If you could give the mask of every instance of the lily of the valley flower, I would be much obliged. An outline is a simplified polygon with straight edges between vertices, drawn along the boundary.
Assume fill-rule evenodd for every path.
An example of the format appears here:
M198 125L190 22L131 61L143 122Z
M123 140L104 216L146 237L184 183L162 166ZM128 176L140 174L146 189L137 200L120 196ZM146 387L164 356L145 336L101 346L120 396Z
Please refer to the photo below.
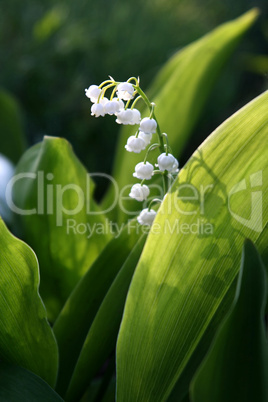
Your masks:
M139 153L146 148L146 145L144 140L140 138L134 136L130 136L127 141L127 143L125 147L125 149L129 152Z
M106 97L104 97L100 99L99 101L100 105L101 103L104 107L109 101L110 100Z
M87 89L85 89L85 95L92 101L90 102L96 103L101 92L101 89L96 85L92 85Z
M140 124L141 118L141 114L139 110L137 109L132 109L132 119L130 124L134 125L135 124Z
M156 132L157 124L156 120L152 118L146 117L142 119L140 123L140 131L144 132L146 134L152 134Z
M132 124L132 111L131 109L127 109L125 110L121 110L118 114L117 112L117 117L116 122L119 124L123 124L125 125Z
M150 192L148 186L144 185L142 185L138 183L132 186L131 191L129 195L132 198L138 201L142 201L146 200Z
M179 167L178 169L179 163L177 159L175 159L175 161L171 170L170 169L170 173L175 174L179 172Z
M117 117L116 122L119 124L130 125L139 124L141 117L140 112L136 109L125 109L127 110L122 110L117 113Z
M105 115L104 106L100 103L94 103L91 108L91 115L93 116L100 117L98 116L103 116Z
M144 163L145 162L139 162L135 167L135 173L133 173L133 176L139 179L144 180L144 179L149 180L152 178L154 168L152 164L148 162Z
M171 154L166 155L166 153L162 153L157 159L158 163L156 166L158 166L160 171L166 171L164 170L174 173L176 173L178 166L178 162L175 157Z
M123 82L119 84L117 88L117 95L119 99L128 100L133 99L134 89L133 85L127 82Z
M108 101L105 105L104 109L106 114L113 115L118 113L124 109L124 102L121 100L114 98L116 99L108 100Z
M138 78L132 77L126 82L116 82L111 76L110 79L105 81L98 86L93 84L85 91L87 96L93 103L91 110L91 114L97 117L107 114L116 116L116 123L126 125L139 125L135 135L130 136L127 141L125 148L128 152L138 153L147 148L143 162L138 163L135 167L134 177L141 180L141 184L136 184L132 186L129 196L134 199L140 201L145 201L150 193L149 187L142 183L146 180L150 180L154 174L162 174L164 194L168 191L169 184L168 179L170 176L179 172L179 164L176 158L172 154L166 152L172 152L169 143L167 134L161 132L154 110L155 104L151 102L140 87ZM154 202L160 202L164 201L160 199L153 199L149 204L148 208L143 209L138 217L138 222L142 225L146 225L151 226L156 215L155 211L150 209ZM149 109L148 117L141 119L140 111L134 107L139 99L143 100ZM155 149L159 150L161 154L157 159L157 164L158 170L154 171L154 165L148 162L149 157L149 153ZM153 133L157 133L156 143L149 145L152 139ZM110 93L110 100L103 95ZM135 84L130 83L134 80Z
M142 138L145 141L146 145L146 146L150 144L152 138L152 134L147 134L141 131L140 131L138 135L138 138Z
M151 226L155 218L156 214L156 212L155 211L151 209L150 212L148 208L144 208L146 209L143 209L137 218L138 222L142 225L144 225Z

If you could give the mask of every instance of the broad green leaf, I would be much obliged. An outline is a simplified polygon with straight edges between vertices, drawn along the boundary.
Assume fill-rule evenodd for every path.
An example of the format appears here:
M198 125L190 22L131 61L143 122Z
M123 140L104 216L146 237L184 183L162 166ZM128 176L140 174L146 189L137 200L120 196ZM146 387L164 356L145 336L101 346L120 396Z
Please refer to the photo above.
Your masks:
M111 353L115 350L116 341L122 317L124 305L128 290L134 271L139 259L146 239L144 234L139 240L126 260L107 293L99 309L87 335L73 374L65 399L68 401L77 401L84 393L91 380L97 373Z
M133 221L124 227L120 235L111 240L95 262L78 284L67 301L57 320L54 325L54 332L58 343L60 355L60 363L59 374L57 384L57 389L60 394L64 395L90 327L103 300L110 287L131 251L139 239L141 234L136 222Z
M4 402L63 402L63 400L50 386L39 377L29 371L17 366L1 362L0 365L0 400Z
M268 401L268 348L264 322L264 313L266 301L266 277L265 268L254 245L247 239L244 246L235 299L231 310L218 332L207 356L195 376L191 386L191 401L196 402L214 401L221 402L253 401L264 402Z
M41 284L40 291L49 313L49 317L52 321L57 314L73 288L97 257L111 237L111 230L105 218L93 200L93 182L85 169L73 152L69 143L64 139L52 137L45 137L43 141L33 147L24 154L17 167L13 191L14 205L21 209L16 213L23 237L36 253L39 260L41 273Z
M47 319L46 311L38 292L39 282L39 276L38 263L35 255L28 245L16 238L9 232L1 218L0 219L0 333L0 362L9 362L23 367L33 372L42 378L52 386L54 386L56 380L58 365L58 351L56 341Z
M25 149L25 138L24 133L22 127L22 123L19 108L14 98L9 94L3 91L0 91L0 153L4 155L9 158L12 162L16 163L24 151Z
M176 383L180 385L182 397L187 390L190 380L201 361L195 356L206 352L207 342L212 340L218 325L232 301L234 295L231 291L239 269L240 251L246 236L257 242L260 253L265 258L268 238L267 223L268 207L264 202L267 190L268 171L266 157L268 150L267 134L268 130L268 92L265 92L224 122L199 148L181 171L176 181L162 204L150 233L129 290L117 345L117 401L130 402L143 400L156 402L166 400Z
M152 84L148 92L151 100L155 101L156 107L155 111L162 131L167 133L174 156L180 156L196 124L215 81L224 65L231 55L241 38L254 22L258 14L258 10L254 9L235 20L224 24L207 35L175 54L163 68ZM118 146L113 176L117 181L122 196L126 197L131 186L135 181L132 176L135 165L143 160L145 151L140 154L134 154L125 151L124 146L129 136L135 134L138 126L125 126L122 130ZM111 219L121 221L126 218L126 213L122 209L112 210ZM130 212L137 210L137 203L129 198L122 203L126 211ZM110 188L103 205L111 206L114 195L114 189ZM148 116L148 110L145 111L142 116Z

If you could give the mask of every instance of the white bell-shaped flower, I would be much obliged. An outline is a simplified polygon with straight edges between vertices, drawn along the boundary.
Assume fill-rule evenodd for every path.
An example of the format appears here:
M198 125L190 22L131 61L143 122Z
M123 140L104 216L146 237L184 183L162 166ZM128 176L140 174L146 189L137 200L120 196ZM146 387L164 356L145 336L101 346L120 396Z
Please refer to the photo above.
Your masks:
M144 179L149 180L152 178L154 168L152 164L147 161L145 162L147 163L142 162L138 163L135 167L135 173L133 173L133 176L139 179L144 180Z
M170 171L171 174L175 174L179 172L179 167L178 169L179 163L177 159L175 159L172 169Z
M124 105L123 101L119 100L115 98L111 100L108 100L105 105L104 108L106 114L113 115L118 113L124 109Z
M118 112L119 111L118 108L117 102L113 101L108 101L105 105L104 109L106 114L112 115Z
M131 124L129 125L139 124L141 117L140 112L136 109L128 109L124 110L118 111L120 112L116 114L117 116L116 122L119 124L126 124L124 125Z
M85 89L85 95L92 101L90 102L96 103L101 92L101 89L96 85L92 85L87 89Z
M172 171L175 169L176 170L178 166L178 162L175 157L171 154L166 155L166 153L162 153L157 159L158 163L159 164L155 165L159 167L159 170L164 171L166 170L171 172Z
M148 208L144 208L146 209L143 209L137 218L138 221L140 225L144 225L151 226L155 218L156 214L156 212L155 211L151 209L150 212Z
M139 110L137 109L132 109L132 120L130 124L134 125L136 124L140 124L141 119L141 115Z
M147 147L148 144L149 145L152 139L152 134L147 134L141 131L140 131L138 135L138 138L142 138L145 142Z
M127 109L125 110L121 110L118 114L117 112L117 117L116 122L119 124L123 124L125 125L132 124L132 120L133 114L132 116L132 111L131 109Z
M114 98L114 100L116 100L119 104L119 112L125 109L125 103L123 102L124 101L118 98Z
M99 102L101 105L105 106L109 101L110 100L106 97L104 97L100 99Z
M140 131L144 132L146 134L152 134L156 132L157 124L157 123L155 119L148 118L150 117L146 117L142 119L140 123Z
M127 82L122 82L124 83L120 83L117 88L117 95L119 99L128 100L133 99L134 88L133 85Z
M129 152L139 153L146 148L146 145L144 141L140 138L134 136L130 136L127 141L127 143L125 147L125 149Z
M104 106L100 103L94 103L91 108L91 115L93 116L100 117L98 116L103 116L105 115Z
M148 186L144 185L142 185L138 183L132 186L131 191L129 195L132 198L138 201L142 201L146 200L150 192Z
M124 101L118 98L113 98L112 101L117 102L117 106L118 110L115 114L116 114L125 109L125 103L123 102Z

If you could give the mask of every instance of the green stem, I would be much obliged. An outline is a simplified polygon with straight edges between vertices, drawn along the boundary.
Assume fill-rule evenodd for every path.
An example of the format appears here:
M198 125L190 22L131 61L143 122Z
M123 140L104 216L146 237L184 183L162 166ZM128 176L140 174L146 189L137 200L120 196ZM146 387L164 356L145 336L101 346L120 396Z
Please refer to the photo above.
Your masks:
M127 110L129 105L131 101L131 99L130 99L126 102L125 109L126 110Z
M166 143L166 155L168 155L168 151L170 148L168 140L168 137L166 133L163 133L162 135L164 139L165 137Z
M162 177L163 177L163 184L164 194L166 194L168 190L168 178L167 174L164 173Z
M146 95L139 86L135 86L135 88L137 92L143 99L148 108L149 108L150 112L152 112L152 119L153 117L157 124L157 134L159 139L160 145L160 149L163 154L165 151L165 146L164 142L160 128L159 124L156 118L155 114L153 110L153 107L151 103Z
M162 200L157 198L154 199L150 202L148 208L148 210L149 212L152 206L152 204L157 203L162 203Z
M138 85L139 87L139 79L136 78L136 77L132 77L128 79L127 82L130 83L133 79L135 82L137 87Z
M113 81L111 80L107 80L103 82L99 85L100 90L104 85L105 85L109 83L117 84Z
M150 146L149 147L147 150L144 160L144 163L146 163L150 150L151 151L159 147L160 145L158 143L154 143L156 144L153 144Z
M142 98L141 96L138 96L133 102L131 106L131 109L133 109L139 99L143 99Z
M102 99L104 97L106 90L114 86L114 82L113 84L110 84L105 87L101 92L98 97L97 103L101 102L100 101L100 99Z
M117 89L116 85L113 90L111 95L110 100L112 100L114 96Z
M149 109L151 113L151 117L156 121L157 125L157 133L159 140L159 146L161 153L166 153L166 150L163 137L161 132L160 127L154 112L154 108L153 106L146 95L141 88L138 85L134 86L134 87L137 92L142 98ZM168 179L167 174L166 172L163 176L163 180L164 192L166 193L168 190Z

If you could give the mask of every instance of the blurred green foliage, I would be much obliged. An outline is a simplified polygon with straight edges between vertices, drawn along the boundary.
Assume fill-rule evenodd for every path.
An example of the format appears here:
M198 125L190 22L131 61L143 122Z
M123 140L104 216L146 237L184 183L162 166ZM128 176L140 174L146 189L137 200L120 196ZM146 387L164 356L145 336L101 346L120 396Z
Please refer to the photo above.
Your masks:
M90 118L90 101L84 97L84 88L94 83L98 84L110 75L121 81L133 75L140 75L143 88L147 86L161 66L174 52L208 32L224 21L237 17L252 7L257 6L261 9L262 15L243 43L227 68L212 94L205 114L185 154L182 164L202 140L228 116L267 87L266 70L258 66L256 57L253 64L249 61L245 62L245 52L253 57L265 54L268 36L267 3L263 0L213 0L205 0L201 2L197 0L106 0L92 1L78 0L74 2L63 0L29 0L22 2L18 0L7 2L0 0L1 7L0 20L0 61L1 65L0 86L12 93L21 103L28 140L32 144L42 139L43 135L61 136L67 138L73 145L75 151L91 172L95 171L110 172L112 165L118 127L112 118L100 119Z

